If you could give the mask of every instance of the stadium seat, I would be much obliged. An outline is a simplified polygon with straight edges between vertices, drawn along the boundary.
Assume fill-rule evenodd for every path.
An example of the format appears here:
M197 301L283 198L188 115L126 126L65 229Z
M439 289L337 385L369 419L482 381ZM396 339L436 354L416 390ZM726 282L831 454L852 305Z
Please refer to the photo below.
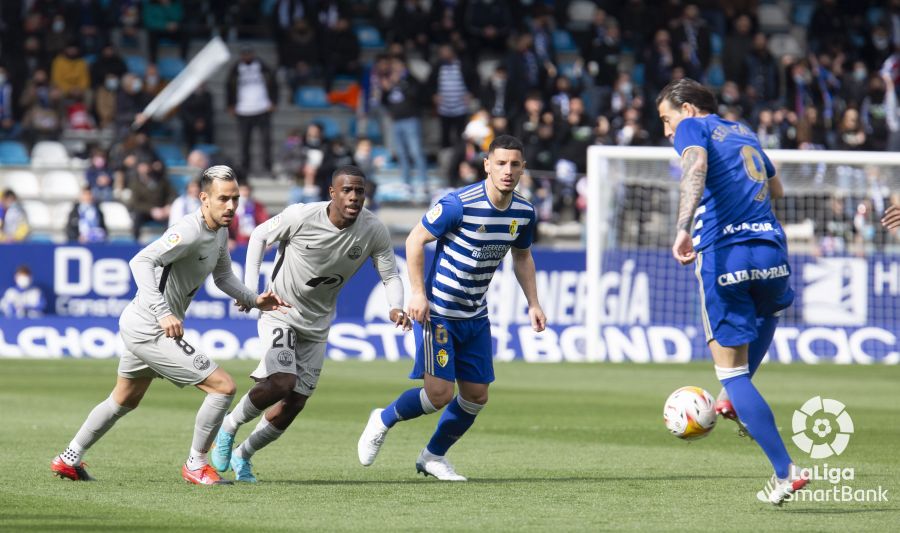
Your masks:
M327 98L327 95L323 88L311 86L297 88L294 100L296 105L301 108L320 109L330 108Z
M782 6L777 4L764 4L759 6L758 12L758 16L760 31L767 33L779 32L788 30L790 26L790 22Z
M158 67L159 74L163 79L168 80L174 79L185 67L185 64L183 60L177 57L163 57L158 59L157 67Z
M367 24L359 24L354 29L362 49L378 49L383 48L385 44L377 28Z
M382 146L373 146L372 151L372 158L383 157L385 161L384 169L395 169L399 167L396 162L393 158L391 153L386 147Z
M155 149L167 167L180 166L186 166L186 160L179 146L169 143L160 143L155 145Z
M594 2L587 0L574 0L569 4L568 11L569 20L568 27L573 30L585 30L593 21L597 7Z
M126 55L124 58L126 65L128 71L141 77L143 77L146 71L147 61L144 56L138 55Z
M188 175L178 174L169 174L168 177L169 182L176 191L179 196L184 193L189 182L191 181L192 177Z
M50 209L45 202L36 200L23 200L21 204L26 214L29 224L34 231L47 231L52 229L52 217Z
M43 168L66 167L69 165L70 159L68 152L64 145L60 142L56 141L40 141L33 146L31 154L31 163L33 167Z
M30 159L24 144L17 141L2 141L0 144L0 165L30 165Z
M51 212L51 219L50 226L53 231L63 231L66 227L68 223L68 217L73 207L74 203L72 202L58 202L50 208Z
M196 144L193 148L193 150L197 150L202 152L210 156L218 153L222 150L217 144L211 144L202 143Z
M410 58L408 61L409 72L418 80L424 82L428 80L432 67L427 61L419 58Z
M4 188L10 188L21 198L40 198L40 189L39 182L34 173L29 170L17 170L5 172L3 178Z
M804 27L808 27L815 9L816 5L814 1L801 1L794 2L793 9L792 23Z
M319 123L322 127L324 135L326 139L332 139L342 135L342 130L336 118L325 116L317 116L312 119L312 122Z
M577 51L577 47L570 33L565 30L558 29L553 31L553 41L558 53L572 53Z
M58 199L73 200L77 199L82 187L82 181L73 172L66 170L55 170L45 174L41 180L42 197L46 199Z
M122 203L111 201L100 203L100 208L104 216L104 221L107 227L108 233L130 234L132 227L132 218L126 206Z
M358 122L356 118L351 118L349 125L349 136L354 138L363 137L370 139L373 143L377 144L381 142L383 138L379 122L375 119L367 119L365 122L365 131L362 132L358 131Z

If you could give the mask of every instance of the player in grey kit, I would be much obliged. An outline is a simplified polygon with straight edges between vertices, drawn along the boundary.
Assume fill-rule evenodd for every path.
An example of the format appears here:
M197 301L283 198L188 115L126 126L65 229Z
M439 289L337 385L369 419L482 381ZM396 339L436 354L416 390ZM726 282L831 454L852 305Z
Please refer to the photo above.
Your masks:
M365 197L365 176L358 167L348 165L339 168L334 172L330 189L331 201L292 205L253 231L248 246L244 282L251 287L257 287L260 266L267 244L279 243L278 252L269 287L293 306L286 314L262 313L258 322L261 345L267 350L258 367L251 375L258 383L243 397L224 421L211 454L211 462L221 473L232 467L238 481L255 482L250 459L255 452L278 438L300 412L316 387L324 361L326 341L334 317L337 297L344 285L370 257L385 286L390 312L390 320L405 330L411 329L411 324L403 310L403 291L388 230L373 213L363 208ZM254 419L271 406L249 437L232 453L235 434L240 426Z
M117 382L110 396L93 409L66 450L52 461L51 470L59 477L85 481L94 480L84 469L82 457L121 417L136 408L154 378L163 377L180 387L194 385L208 393L197 414L190 454L182 470L182 477L190 483L207 485L224 483L216 471L207 464L207 453L235 394L235 385L232 377L204 354L183 339L184 330L182 322L193 296L211 273L217 286L244 306L274 311L289 306L271 291L258 295L243 285L233 273L227 246L227 228L233 218L239 199L237 180L232 169L226 166L214 166L205 170L201 177L200 210L183 218L168 229L162 237L142 250L129 263L139 291L120 317L120 333L126 348L120 359Z

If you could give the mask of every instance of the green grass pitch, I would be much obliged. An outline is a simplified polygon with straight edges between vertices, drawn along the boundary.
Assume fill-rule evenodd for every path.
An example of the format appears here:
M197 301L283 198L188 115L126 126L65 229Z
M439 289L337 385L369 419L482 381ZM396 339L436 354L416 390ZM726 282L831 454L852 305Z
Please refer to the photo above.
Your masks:
M112 531L135 530L230 531L445 530L482 531L669 530L824 531L895 530L900 520L900 422L900 367L765 365L755 381L772 405L783 436L789 441L791 413L815 394L844 401L856 425L847 450L828 464L856 468L854 488L886 487L891 501L875 503L797 502L778 509L755 500L771 469L757 445L737 437L733 423L723 420L707 439L689 444L668 436L661 418L662 402L676 387L693 384L718 392L711 364L671 365L555 365L499 364L488 407L449 456L469 483L447 484L415 475L414 461L438 421L435 415L400 424L390 433L375 465L365 469L356 462L356 443L371 408L384 405L408 386L409 362L327 362L318 391L288 433L253 460L260 484L217 487L188 486L180 479L180 467L188 451L195 412L203 396L198 390L180 390L165 381L155 381L141 407L123 419L86 457L97 483L76 483L51 477L49 462L67 444L91 408L107 395L114 381L116 361L0 360L0 531ZM239 395L247 391L252 361L225 362L224 367L236 377ZM253 427L243 427L237 439L242 440ZM788 441L794 459L803 455Z

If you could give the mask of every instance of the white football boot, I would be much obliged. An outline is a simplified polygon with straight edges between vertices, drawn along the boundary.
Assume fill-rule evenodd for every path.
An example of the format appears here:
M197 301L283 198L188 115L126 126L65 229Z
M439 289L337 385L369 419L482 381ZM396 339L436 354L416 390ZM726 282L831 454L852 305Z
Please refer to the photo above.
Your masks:
M786 501L790 501L789 497L799 490L803 489L809 482L809 476L803 474L803 469L797 468L791 465L790 471L791 475L786 479L780 479L774 474L766 484L762 490L758 491L757 497L760 501L769 503L780 506Z
M429 453L427 448L422 450L416 462L416 471L426 476L431 475L442 481L468 481L465 477L458 474L450 462L443 456L439 456Z
M384 425L381 418L381 414L384 409L378 408L372 411L366 426L358 442L358 456L360 463L364 466L370 466L376 458L390 428Z

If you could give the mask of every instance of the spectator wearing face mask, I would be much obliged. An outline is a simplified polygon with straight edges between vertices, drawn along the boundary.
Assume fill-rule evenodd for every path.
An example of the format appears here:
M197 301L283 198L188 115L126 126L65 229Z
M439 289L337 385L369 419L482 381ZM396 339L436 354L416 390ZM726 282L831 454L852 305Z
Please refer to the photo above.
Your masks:
M116 119L120 80L114 73L108 73L103 83L96 89L94 99L94 114L96 118L97 124L100 129L105 129L113 127Z
M0 242L7 242L22 241L27 239L30 233L30 228L25 211L19 202L16 193L10 189L6 189L3 193L0 205Z
M112 172L108 167L105 151L99 148L94 148L91 152L91 157L89 166L85 171L85 178L95 200L99 202L109 201L113 200L113 185Z
M42 291L39 287L32 285L32 274L30 268L26 265L21 265L16 269L14 277L14 285L8 288L0 301L0 311L6 318L40 318L43 314L47 304Z
M252 197L252 187L245 183L240 185L239 190L240 196L237 209L234 217L229 228L229 235L232 241L237 244L245 244L249 241L250 235L257 226L268 220L269 216L264 205L256 200Z
M80 201L70 210L66 231L68 240L73 242L88 243L102 242L106 240L107 232L103 215L95 201L90 186L85 186L81 192Z
M102 49L99 55L91 66L90 71L90 75L92 84L95 88L103 85L110 74L120 79L128 70L125 61L118 53L113 45L107 44Z

